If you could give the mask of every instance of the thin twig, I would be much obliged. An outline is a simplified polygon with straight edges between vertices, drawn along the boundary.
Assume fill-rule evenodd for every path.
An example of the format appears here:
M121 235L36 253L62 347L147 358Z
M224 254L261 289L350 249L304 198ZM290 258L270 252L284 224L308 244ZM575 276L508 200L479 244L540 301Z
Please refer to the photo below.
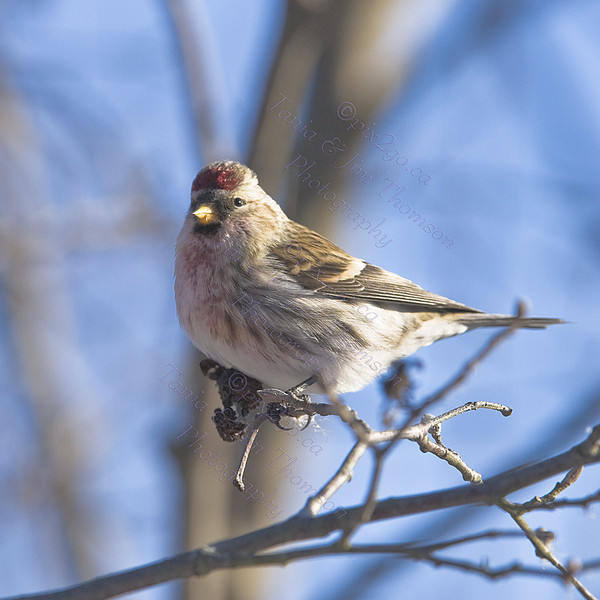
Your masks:
M304 516L308 515L312 516L316 515L325 503L330 498L346 483L351 480L354 468L360 458L369 447L367 443L361 441L357 441L354 446L332 478L312 497L307 502L299 515Z
M248 441L242 457L240 463L236 476L233 483L241 492L245 491L245 485L243 481L243 477L251 450L260 428L261 424L266 421L266 415L257 415L254 424L253 429Z
M339 542L344 544L356 528L362 523L369 521L375 504L377 486L382 470L383 459L390 447L389 443L383 448L374 447L384 442L393 442L399 439L405 439L417 442L424 452L430 452L441 458L460 471L464 479L479 484L482 479L474 470L467 466L457 453L431 441L427 437L429 430L440 423L469 411L476 410L481 408L496 410L503 414L510 414L511 409L501 404L485 402L470 402L436 417L429 417L419 424L399 430L373 431L363 431L361 440L357 442L338 470L323 488L308 501L304 510L315 515L325 502L322 498L328 499L351 479L352 472L357 461L369 447L373 448L375 455L375 464L363 510L363 516L346 531ZM356 418L357 423L364 424L362 420ZM313 502L316 498L320 502ZM357 429L363 426L359 425Z
M561 508L587 508L590 504L600 502L600 489L595 493L585 497L577 499L571 499L559 500L551 502L542 502L538 504L533 500L530 504L526 503L523 505L527 510L527 512L535 510L555 510Z
M373 431L365 421L359 418L356 412L345 404L334 390L329 386L323 383L322 384L332 404L337 408L340 418L349 425L358 440L368 444L369 442L368 438L370 433Z
M583 466L579 466L571 470L570 469L563 479L555 485L555 487L548 493L541 497L535 497L531 500L527 502L518 504L512 504L514 512L520 511L521 514L546 506L555 505L557 496L564 491L578 479L583 470Z
M376 505L377 491L383 468L383 464L384 452L374 446L371 446L375 456L375 460L372 475L370 480L368 493L361 513L358 519L348 528L344 530L337 543L341 548L349 547L351 537L356 530L362 525L370 521L371 517Z
M521 514L514 511L512 503L508 502L504 499L499 499L496 504L503 510L508 513L529 540L535 549L536 555L549 561L561 574L564 579L573 585L586 600L598 600L579 580L570 569L566 568L554 555L549 548L529 525Z
M422 452L427 452L431 453L445 461L460 472L464 480L474 484L481 484L483 480L481 475L476 471L467 465L458 453L437 442L430 439L426 436L422 436L417 442Z
M511 408L501 404L484 401L476 401L467 403L438 416L429 416L419 424L401 428L381 431L372 431L369 436L370 443L380 443L403 439L416 441L425 434L432 428L450 419L470 411L482 409L494 410L499 412L504 416L508 416L513 413Z
M516 331L520 327L520 323L519 319L523 318L525 314L525 306L523 302L519 302L515 316L515 321L508 327L502 330L488 341L486 345L470 360L463 367L454 378L447 383L439 390L427 398L418 406L414 408L406 419L404 426L408 426L417 416L444 398L451 392L457 388L462 384L475 368L481 362L490 354L492 350Z

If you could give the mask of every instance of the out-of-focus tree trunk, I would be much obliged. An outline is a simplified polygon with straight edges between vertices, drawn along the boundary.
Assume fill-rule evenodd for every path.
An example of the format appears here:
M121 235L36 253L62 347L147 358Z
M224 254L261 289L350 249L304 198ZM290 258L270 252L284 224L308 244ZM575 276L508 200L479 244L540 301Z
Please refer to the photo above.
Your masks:
M316 179L330 182L330 188L343 197L348 181L348 171L331 169L331 163L318 146L314 146L277 117L277 111L269 110L283 95L290 99L285 108L310 124L310 129L317 131L321 140L344 133L345 124L337 119L336 110L339 102L350 101L359 106L362 120L372 120L401 82L410 65L402 54L382 57L378 44L382 31L399 8L396 0L378 0L369 3L359 0L289 0L279 43L272 63L247 162L258 174L262 187L281 202L290 216L326 235L330 234L338 223L323 198L298 180L293 170L284 168L298 152L316 161L311 172ZM193 453L181 447L176 453L184 475L186 493L185 548L192 548L211 540L230 537L264 525L264 513L231 486L215 485L203 480ZM206 161L220 159L218 133L211 125L210 110L216 99L209 99L204 89L209 85L206 73L197 57L199 52L181 0L168 0L186 71L187 87L199 137L198 148ZM210 575L199 582L186 581L186 597L190 599L203 595L214 600L260 598L260 573L254 569ZM260 434L260 443L265 449L250 464L247 478L265 491L282 487L277 470L268 468L265 460L276 455L277 449L289 443L271 428L264 427ZM200 359L196 353L189 366L191 389L206 389L210 410L195 413L195 427L199 432L211 431L215 428L210 419L213 409L220 404L212 384L200 375L197 365ZM243 445L223 443L218 446L227 465L236 465ZM359 135L346 135L349 141L348 157L365 142ZM401 4L408 10L415 5L407 1ZM284 198L277 195L283 188L287 191Z
M319 225L319 231L327 235L333 228L335 219L323 198L297 178L299 169L285 167L299 154L315 162L309 173L320 182L329 182L337 197L343 197L352 176L346 170L334 168L358 151L366 142L359 129L347 131L349 122L340 121L336 113L339 103L350 102L358 108L357 117L367 125L376 119L378 113L400 92L407 77L411 71L415 55L453 1L435 3L426 9L411 0L377 0L367 3L357 0L301 1L289 1L282 42L268 82L250 155L250 164L259 174L263 187L275 191L284 188L288 190L285 200L287 213L309 226ZM303 137L276 116L281 109L288 110L317 134L318 144ZM349 146L343 155L346 159L331 160L321 149L320 141L340 137ZM284 95L288 100L271 110Z

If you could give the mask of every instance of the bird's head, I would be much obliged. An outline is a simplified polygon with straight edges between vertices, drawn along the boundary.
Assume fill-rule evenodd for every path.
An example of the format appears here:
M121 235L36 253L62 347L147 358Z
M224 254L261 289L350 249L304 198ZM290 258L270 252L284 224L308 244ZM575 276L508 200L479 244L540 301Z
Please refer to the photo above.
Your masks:
M280 207L260 186L256 175L251 169L240 163L232 161L213 162L204 167L196 176L192 184L190 209L187 218L192 227L194 235L203 237L212 235L252 238L262 233L278 230L286 218Z

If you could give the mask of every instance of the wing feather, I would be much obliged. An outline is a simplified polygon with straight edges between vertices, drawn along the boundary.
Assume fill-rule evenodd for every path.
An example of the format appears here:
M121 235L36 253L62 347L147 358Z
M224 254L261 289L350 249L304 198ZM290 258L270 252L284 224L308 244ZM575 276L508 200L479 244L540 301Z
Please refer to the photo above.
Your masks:
M272 248L271 255L274 259L281 262L285 268L301 286L308 290L318 291L326 295L350 301L361 300L384 304L394 304L398 310L411 311L434 312L451 311L477 313L481 311L428 291L407 279L357 258L353 257L321 235L295 222L291 222L292 238Z

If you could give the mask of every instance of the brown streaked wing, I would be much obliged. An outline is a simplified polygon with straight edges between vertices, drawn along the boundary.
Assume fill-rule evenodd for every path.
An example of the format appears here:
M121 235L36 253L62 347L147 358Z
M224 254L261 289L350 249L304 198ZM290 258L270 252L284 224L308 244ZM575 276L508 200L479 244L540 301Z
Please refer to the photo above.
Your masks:
M377 303L389 303L398 304L397 309L411 311L432 311L483 312L426 290L407 279L353 257L321 235L292 221L291 235L284 244L273 248L272 255L282 262L288 272L306 289L320 291L326 295L347 299L366 300Z

